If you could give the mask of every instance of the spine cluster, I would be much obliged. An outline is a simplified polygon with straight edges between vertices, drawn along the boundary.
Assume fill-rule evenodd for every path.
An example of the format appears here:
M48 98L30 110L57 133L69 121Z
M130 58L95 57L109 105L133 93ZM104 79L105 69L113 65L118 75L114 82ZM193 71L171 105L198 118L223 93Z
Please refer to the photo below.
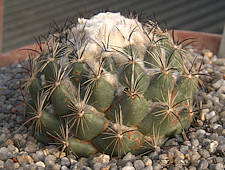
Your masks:
M143 25L136 19L128 19L117 13L101 13L89 19L79 19L77 24L69 27L58 28L54 33L50 33L39 43L40 49L36 51L37 55L29 60L29 73L24 85L26 94L26 107L25 111L27 120L25 123L33 127L34 134L38 140L46 144L55 143L62 147L62 151L67 150L78 156L87 156L100 151L114 156L121 156L129 152L136 154L143 153L155 147L162 145L168 138L180 133L190 126L194 115L193 111L194 95L200 82L199 78L201 65L196 67L195 62L187 59L189 54L182 46L182 42L175 42L174 38L170 36L168 32L160 29L158 25L150 21Z

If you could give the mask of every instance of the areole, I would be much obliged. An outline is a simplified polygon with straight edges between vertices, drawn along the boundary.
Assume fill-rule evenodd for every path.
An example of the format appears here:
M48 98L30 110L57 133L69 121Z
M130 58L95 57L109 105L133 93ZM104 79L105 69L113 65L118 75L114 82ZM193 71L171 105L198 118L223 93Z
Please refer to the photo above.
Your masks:
M185 135L185 131L190 127L193 117L189 110L194 107L194 96L201 81L198 75L202 74L201 69L192 58L191 51L186 50L190 48L198 50L207 49L217 55L221 36L210 34L215 37L210 39L202 33L179 31L163 31L154 23L143 25L135 19L126 18L118 13L98 13L90 19L82 19L86 22L79 22L76 26L56 34L49 34L42 46L42 42L13 51L18 58L12 55L14 61L22 61L29 55L29 73L25 83L26 104L25 112L30 115L26 123L32 121L34 126L34 135L38 141L40 137L48 139L50 133L53 141L60 134L62 138L68 137L72 140L68 149L78 156L88 156L95 153L100 152L120 157L129 152L136 154L145 153L152 144L160 146L169 138L181 133ZM80 108L76 106L81 100L84 104L84 114L80 115ZM31 116L40 108L41 120L35 120L38 116ZM148 136L152 137L152 141L145 141ZM190 79L187 75L191 74L196 75ZM117 83L112 83L110 79L115 79ZM162 140L155 139L162 136ZM5 65L10 64L9 59ZM36 75L33 80L32 73ZM119 127L114 129L115 125Z

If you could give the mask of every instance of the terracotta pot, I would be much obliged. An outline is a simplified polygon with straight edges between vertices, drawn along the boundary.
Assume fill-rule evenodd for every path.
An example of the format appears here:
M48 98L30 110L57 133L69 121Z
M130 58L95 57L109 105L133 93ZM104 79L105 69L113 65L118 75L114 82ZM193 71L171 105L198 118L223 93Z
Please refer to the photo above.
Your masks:
M28 45L15 50L9 51L10 52L0 54L0 67L7 66L15 62L18 62L23 61L30 55L34 54L35 53L30 50L27 49L38 49L38 45L34 44L30 45Z
M174 33L175 40L178 41L178 40L181 41L187 39L193 38L192 41L196 41L191 44L192 47L197 49L199 50L208 49L212 52L217 55L219 51L221 41L222 37L222 35L209 33L199 32L189 31L179 30L175 30ZM185 43L188 43L192 40L190 40ZM169 32L172 34L172 31Z
M193 39L195 42L196 43L192 43L193 48L195 48L199 50L205 49L209 49L211 51L215 54L218 54L219 48L221 42L222 36L217 34L204 33L200 32L187 31L179 30L175 30L174 33L174 37L175 41L180 41L191 38L195 38ZM0 54L0 67L6 66L11 64L14 62L23 61L26 57L27 59L28 55L32 53L30 50L24 50L27 49L38 49L38 46L35 44L31 45L29 45L6 53ZM191 40L189 40L184 43L189 43ZM172 31L169 32L172 34Z

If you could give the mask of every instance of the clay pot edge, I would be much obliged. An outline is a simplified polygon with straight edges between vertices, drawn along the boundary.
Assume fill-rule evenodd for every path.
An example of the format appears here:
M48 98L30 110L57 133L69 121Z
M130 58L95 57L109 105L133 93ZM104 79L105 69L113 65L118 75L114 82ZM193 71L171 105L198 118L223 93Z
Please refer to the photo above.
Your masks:
M187 43L193 40L194 41L191 46L199 50L208 49L212 52L217 55L218 53L222 37L222 35L218 34L208 33L191 31L179 30L173 30L175 31L170 31L168 32L172 35L173 33L175 41L182 41L186 39L189 39L185 42ZM36 44L31 44L33 45L29 45L16 49L17 50L8 51L10 52L0 54L0 67L8 66L9 65L15 62L24 61L28 56L34 54L32 53L35 53L30 50L25 50L28 49L38 49L38 45ZM191 38L195 38L194 39L190 39Z

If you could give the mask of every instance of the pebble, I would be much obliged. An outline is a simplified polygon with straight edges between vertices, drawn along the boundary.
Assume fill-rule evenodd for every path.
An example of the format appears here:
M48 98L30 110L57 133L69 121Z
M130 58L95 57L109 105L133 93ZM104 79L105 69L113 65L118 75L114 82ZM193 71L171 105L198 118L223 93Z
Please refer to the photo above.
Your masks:
M93 161L96 162L103 164L104 163L108 163L110 159L110 156L105 154L101 154L100 156L96 157L93 158Z
M13 145L8 145L8 147L7 147L10 153L11 152L14 154L19 152L19 149Z
M202 109L201 113L205 115L210 111L207 107L206 109Z
M61 165L64 166L70 166L70 161L67 157L63 157L62 159L61 157Z
M216 122L220 119L219 115L216 115L210 119L210 123L212 124Z
M210 112L205 115L206 119L206 120L210 120L212 118L216 115L215 111L212 111Z
M216 164L217 163L223 163L224 161L222 157L215 157Z
M69 168L65 166L61 166L60 170L69 170Z
M208 168L208 164L207 160L203 158L203 159L200 160L198 167L199 170L207 169Z
M45 157L44 153L42 152L44 151L39 150L41 151L36 151L36 153L33 153L32 156L33 158L36 162L40 160L40 161L44 161Z
M123 158L124 161L129 161L135 159L135 155L131 154L133 153L128 152Z
M48 155L45 159L45 161L44 161L46 166L50 166L50 167L54 165L55 165L56 157L52 155Z
M6 170L14 170L15 169L13 160L11 159L7 159L5 163L4 164L4 168L6 168Z
M111 165L110 168L110 170L117 170L117 168L118 170L117 165Z
M210 170L224 170L225 167L224 166L222 163L217 163L219 164L210 164L209 167Z
M38 146L36 145L37 144L32 141L28 141L25 148L25 151L31 153L36 152L38 150Z
M13 153L9 152L8 148L4 147L0 148L0 160L4 161L8 159L8 158L12 158L12 154Z
M132 166L126 166L121 169L123 170L134 170L136 169Z
M0 143L2 143L6 141L7 139L6 133L5 135L4 133L0 135ZM0 120L2 119L4 118L0 118ZM1 115L1 114L0 113L0 115Z
M181 153L185 154L189 152L189 146L181 145L180 150Z
M193 151L191 155L191 159L192 161L199 160L201 156L200 155L197 151Z
M19 163L22 165L30 164L34 162L33 158L26 153L19 153L21 154L16 157Z
M153 167L151 166L146 166L146 167L141 170L153 170Z
M183 160L185 157L183 153L177 150L175 152L175 158L178 158Z
M45 163L41 161L39 161L34 164L37 165L39 167L45 167Z
M159 156L158 152L155 151L149 154L150 159L155 160L153 159L158 159L159 157Z
M96 162L95 164L94 162L93 169L96 170L100 170L101 169L103 165L100 163Z
M3 169L4 167L4 161L0 160L0 169Z
M225 144L222 144L218 146L217 149L218 152L225 157Z
M193 166L189 166L189 170L196 170L197 168Z
M145 165L143 161L141 160L135 160L133 164L134 164L135 169L141 169L145 167Z
M160 154L159 156L159 160L167 160L168 158L167 154Z
M223 85L218 89L217 93L221 94L225 94L225 84ZM225 81L224 79L223 81Z
M128 161L128 163L127 161L125 165L128 166L133 166L133 163L130 161Z
M130 169L154 170L153 169L167 170L178 169L190 170L203 169L224 169L225 145L225 132L224 128L225 124L225 113L224 109L225 103L225 81L222 77L224 76L225 67L220 65L225 60L220 60L213 56L210 58L205 55L204 59L208 64L203 64L204 74L212 74L216 76L212 77L203 77L203 79L208 91L199 90L198 92L202 102L202 109L200 117L197 112L196 115L198 124L193 123L191 128L186 131L188 140L184 141L182 135L178 135L174 138L169 139L166 143L164 147L158 147L153 151L147 155L142 157L128 153L120 159L110 158L110 156L105 154L100 154L94 155L89 158L71 158L70 155L66 156L64 152L60 158L56 159L60 152L55 145L45 146L39 143L31 136L30 129L21 126L24 121L23 115L18 114L23 112L23 107L14 108L15 105L19 104L19 100L23 99L17 87L19 87L18 80L9 80L11 75L17 71L21 66L14 64L8 67L0 68L0 107L0 169L36 170L53 169L65 170L69 169L76 170L82 169L83 170L99 169L103 170ZM16 131L20 127L22 128Z
M204 57L204 59L208 59L213 57L213 53L211 51L207 50L203 50L202 53Z
M168 164L169 160L160 160L159 162L161 166L166 166ZM175 158L175 162L176 164L176 160Z
M152 166L152 160L147 157L148 158L144 158L143 161L146 167L147 166Z
M153 165L153 169L156 170L161 170L162 168L162 166L158 163L154 163Z
M17 161L15 164L14 162L14 168L16 169L20 167L20 165ZM26 166L26 165L25 164L25 166Z
M191 142L192 146L197 147L199 146L199 142L198 139L192 139Z
M225 85L225 80L221 79L217 81L212 85L215 89L219 89L221 86Z
M225 144L225 135L222 134L221 136L218 136L218 140L217 140L219 144L220 145Z
M214 153L215 152L218 145L218 142L216 141L214 141L210 143L209 147L209 151L210 153Z
M191 142L189 141L184 141L184 143L183 144L187 146L191 146Z
M200 155L204 158L209 158L210 156L210 154L208 150L204 149L200 149L199 152Z

